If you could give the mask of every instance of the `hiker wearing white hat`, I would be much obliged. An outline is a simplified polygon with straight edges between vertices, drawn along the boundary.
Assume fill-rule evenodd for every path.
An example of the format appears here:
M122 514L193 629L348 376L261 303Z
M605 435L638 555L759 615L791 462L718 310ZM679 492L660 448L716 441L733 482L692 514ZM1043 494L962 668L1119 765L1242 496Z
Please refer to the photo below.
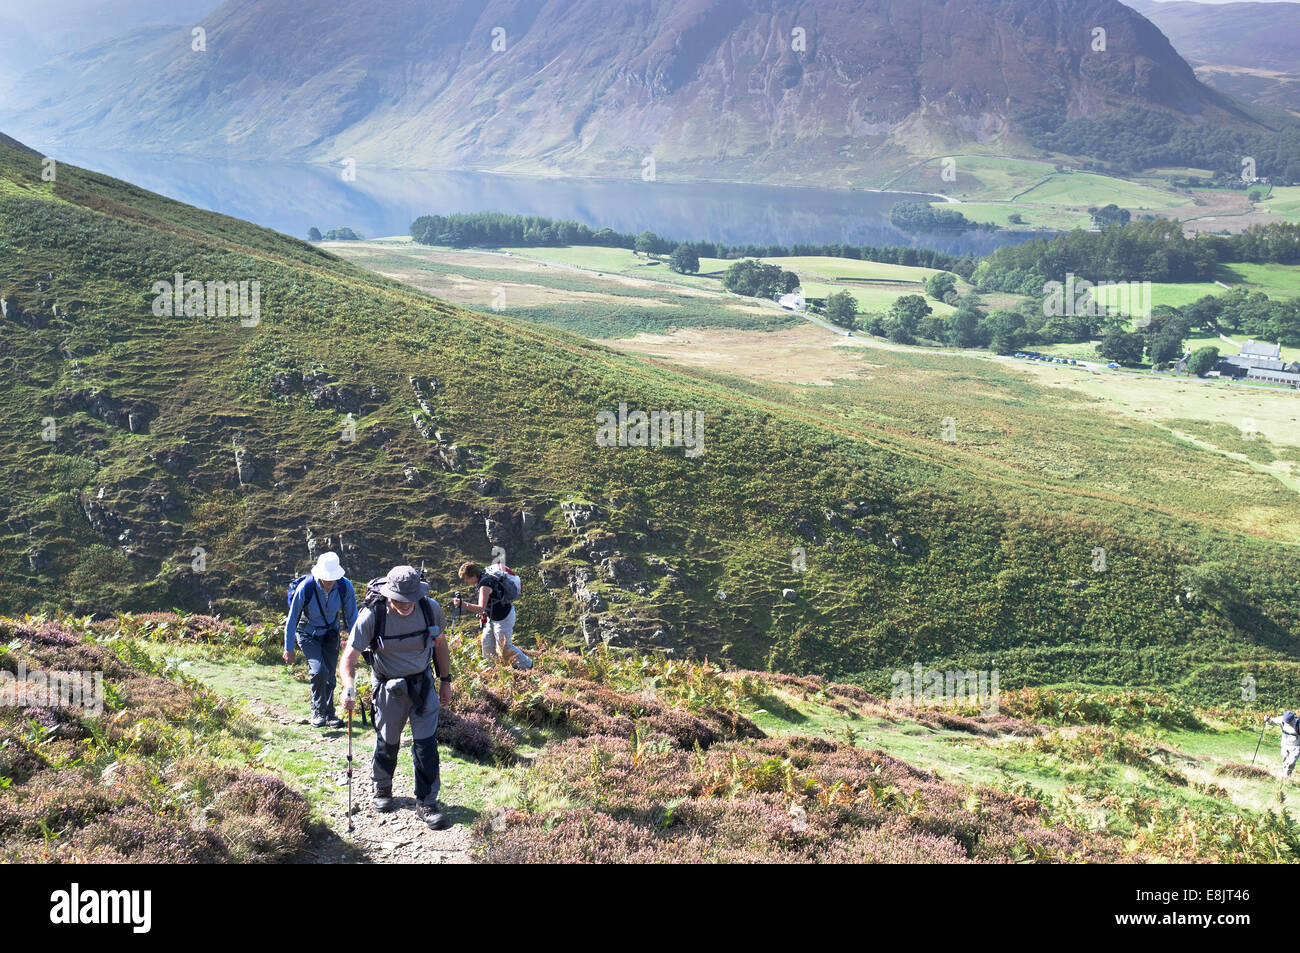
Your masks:
M293 664L295 642L307 659L312 691L312 726L342 727L343 723L335 714L334 705L335 674L344 632L355 623L358 612L355 593L335 552L327 552L320 555L310 574L297 577L288 586L289 615L286 622L283 658L286 664Z

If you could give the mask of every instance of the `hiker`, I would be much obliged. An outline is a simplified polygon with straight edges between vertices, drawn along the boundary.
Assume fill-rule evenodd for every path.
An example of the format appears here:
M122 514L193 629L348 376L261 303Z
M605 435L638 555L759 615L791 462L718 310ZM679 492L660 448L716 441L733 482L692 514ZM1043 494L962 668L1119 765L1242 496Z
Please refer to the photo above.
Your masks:
M444 810L437 800L440 788L439 756L436 736L440 709L451 704L450 654L444 634L445 618L437 602L428 597L429 587L414 567L397 565L384 577L369 582L364 606L352 628L341 665L345 709L351 714L356 704L355 674L357 659L364 654L372 669L372 700L376 740L372 764L373 804L376 811L385 813L393 810L392 785L404 726L410 720L417 813L434 830L445 826ZM429 663L433 662L438 672L438 688L435 692Z
M483 658L490 659L495 655L513 662L518 668L529 669L533 667L533 660L511 642L516 620L514 602L520 594L519 577L505 566L494 564L485 571L471 561L460 566L459 578L476 590L477 602L470 602L457 596L453 603L457 606L479 614L482 625L481 642Z
M289 613L285 628L283 660L288 665L293 664L295 641L306 657L310 676L312 704L311 724L315 727L342 728L343 722L336 716L333 699L336 681L336 668L342 643L340 619L348 629L355 623L358 612L355 593L335 552L326 552L320 556L309 574L294 579L289 585L288 598Z
M1268 719L1269 723L1280 726L1282 730L1281 739L1281 765L1279 779L1284 782L1292 773L1300 754L1300 717L1288 709L1280 716Z

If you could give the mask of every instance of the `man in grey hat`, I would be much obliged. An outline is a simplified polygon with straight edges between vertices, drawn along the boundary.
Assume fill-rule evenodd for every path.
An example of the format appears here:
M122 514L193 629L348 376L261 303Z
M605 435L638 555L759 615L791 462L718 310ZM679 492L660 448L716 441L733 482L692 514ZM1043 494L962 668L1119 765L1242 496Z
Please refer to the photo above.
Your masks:
M445 618L436 601L428 597L429 589L413 566L399 566L369 584L365 604L351 630L341 666L344 707L350 714L356 706L355 673L357 660L364 652L372 668L372 687L376 741L372 765L373 803L376 810L384 813L393 809L392 784L403 730L408 720L411 726L417 812L430 827L438 829L446 825L442 808L437 799L440 787L439 758L436 736L440 708L451 703L450 656L444 632ZM429 669L432 661L438 672L437 692Z

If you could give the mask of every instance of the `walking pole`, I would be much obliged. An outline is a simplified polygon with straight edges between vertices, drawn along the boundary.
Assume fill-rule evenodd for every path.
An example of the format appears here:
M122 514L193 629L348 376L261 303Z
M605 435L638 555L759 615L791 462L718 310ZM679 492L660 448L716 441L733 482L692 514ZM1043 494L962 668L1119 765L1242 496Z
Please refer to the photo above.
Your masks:
M347 778L348 795L347 818L348 822L347 831L351 835L354 831L352 808L353 755L352 748L352 732L353 712L349 709L348 728Z
M1255 753L1252 757L1252 766L1255 762L1255 757L1257 756L1259 748L1262 743L1262 738L1268 723L1266 719L1261 726L1261 730Z

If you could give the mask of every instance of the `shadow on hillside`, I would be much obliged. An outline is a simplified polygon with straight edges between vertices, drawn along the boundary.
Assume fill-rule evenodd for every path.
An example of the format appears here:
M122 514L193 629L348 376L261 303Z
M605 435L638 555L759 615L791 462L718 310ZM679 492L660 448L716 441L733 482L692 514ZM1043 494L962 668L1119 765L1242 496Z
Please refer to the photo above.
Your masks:
M802 723L808 720L806 715L789 705L773 694L766 694L756 700L758 705L772 715L789 723Z

